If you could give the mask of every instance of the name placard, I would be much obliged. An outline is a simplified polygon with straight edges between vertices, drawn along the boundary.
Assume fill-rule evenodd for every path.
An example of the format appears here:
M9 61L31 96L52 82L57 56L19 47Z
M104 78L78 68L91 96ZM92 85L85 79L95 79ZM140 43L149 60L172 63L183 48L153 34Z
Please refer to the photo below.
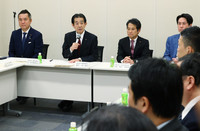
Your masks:
M89 63L87 62L76 62L75 65L75 67L89 67Z
M114 68L125 69L129 69L131 65L132 64L126 63L115 63L114 66Z

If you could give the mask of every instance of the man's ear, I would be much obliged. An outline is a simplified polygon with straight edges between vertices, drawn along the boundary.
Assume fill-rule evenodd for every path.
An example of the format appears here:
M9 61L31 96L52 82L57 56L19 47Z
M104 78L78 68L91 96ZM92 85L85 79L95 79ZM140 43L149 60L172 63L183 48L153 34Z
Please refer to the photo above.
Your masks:
M140 29L137 31L139 35L140 32L142 30Z
M186 81L187 79L186 83L187 81L186 85L187 83L186 88L188 91L192 90L195 84L195 78L192 76L187 76Z
M140 98L140 102L141 110L142 113L147 114L145 113L149 110L150 106L150 103L148 98L144 96Z
M187 46L187 54L194 53L194 49L190 46Z

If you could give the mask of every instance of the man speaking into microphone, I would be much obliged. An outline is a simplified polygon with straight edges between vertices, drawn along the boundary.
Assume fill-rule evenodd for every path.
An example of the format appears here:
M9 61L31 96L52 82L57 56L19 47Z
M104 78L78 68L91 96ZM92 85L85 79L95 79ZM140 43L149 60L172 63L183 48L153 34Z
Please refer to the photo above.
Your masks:
M66 34L65 35L64 42L63 47L62 45L63 50L62 54L64 58L68 58L68 59L70 63L74 63L80 61L85 61L89 62L96 61L98 57L98 53L97 46L98 45L97 36L86 31L85 28L87 24L87 22L86 18L83 14L79 13L81 14L74 14L71 19L72 25L74 27L75 31L70 32ZM64 111L70 111L72 107L73 101L62 100L58 105L59 108Z
M86 31L85 28L87 24L87 22L86 17L82 14L76 14L71 17L72 26L74 27L75 31L65 34L64 43L62 49L63 47L63 51L62 54L64 58L68 58L69 62L73 63L79 61L86 61L90 62L92 61L96 61L98 56L97 47L98 43L97 40L97 36Z

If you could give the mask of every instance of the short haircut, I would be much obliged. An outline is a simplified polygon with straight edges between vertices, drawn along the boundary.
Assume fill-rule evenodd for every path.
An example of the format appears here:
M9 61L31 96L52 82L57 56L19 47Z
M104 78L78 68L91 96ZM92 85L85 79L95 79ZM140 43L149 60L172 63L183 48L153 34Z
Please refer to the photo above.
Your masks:
M180 110L181 102L182 102L183 88L182 77L180 69L174 64L170 64L170 63L162 59L153 58L149 58L144 60L140 61L132 66L129 70L128 74L130 79L131 79L131 88L134 94L134 99L136 104L137 104L137 100L144 96L147 97L152 107L153 113L155 115L159 117L168 118L170 118L178 115Z
M117 105L112 105L110 106L104 107L97 111L89 122L89 123L86 130L89 131L157 131L157 130L154 124L143 114L134 108Z
M22 10L18 15L18 19L19 17L19 15L22 14L28 14L29 19L31 19L31 15L29 11L26 9Z
M85 16L81 13L77 14L74 14L71 19L71 23L74 24L75 20L74 22L75 18L83 18L84 19L84 23L88 22L87 21Z
M195 79L195 84L196 86L200 85L200 53L196 52L194 53L192 53L182 57L179 61L182 61L180 68L182 72L182 75L185 76L193 76Z
M181 33L182 39L183 37L183 42L185 47L190 46L194 49L194 52L200 52L200 28L197 26L194 26L187 28L182 31Z
M137 30L140 30L141 29L141 25L140 21L136 18L131 18L133 19L128 20L126 24L126 25L128 29L128 24L130 23L136 26Z
M191 15L186 13L184 13L182 14L177 16L176 21L178 25L178 20L183 17L184 18L185 18L188 24L189 25L193 23L193 19Z

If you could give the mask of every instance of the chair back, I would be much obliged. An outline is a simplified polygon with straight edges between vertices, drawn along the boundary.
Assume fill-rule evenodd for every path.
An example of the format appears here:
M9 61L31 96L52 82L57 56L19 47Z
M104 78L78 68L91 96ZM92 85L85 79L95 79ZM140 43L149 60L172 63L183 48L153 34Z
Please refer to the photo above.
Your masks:
M98 56L97 61L98 61L102 62L103 56L103 52L104 46L97 46L98 50Z
M153 50L150 49L149 51L150 57L153 57Z
M50 44L43 44L43 49L42 58L45 59L47 58L47 53L49 45Z

